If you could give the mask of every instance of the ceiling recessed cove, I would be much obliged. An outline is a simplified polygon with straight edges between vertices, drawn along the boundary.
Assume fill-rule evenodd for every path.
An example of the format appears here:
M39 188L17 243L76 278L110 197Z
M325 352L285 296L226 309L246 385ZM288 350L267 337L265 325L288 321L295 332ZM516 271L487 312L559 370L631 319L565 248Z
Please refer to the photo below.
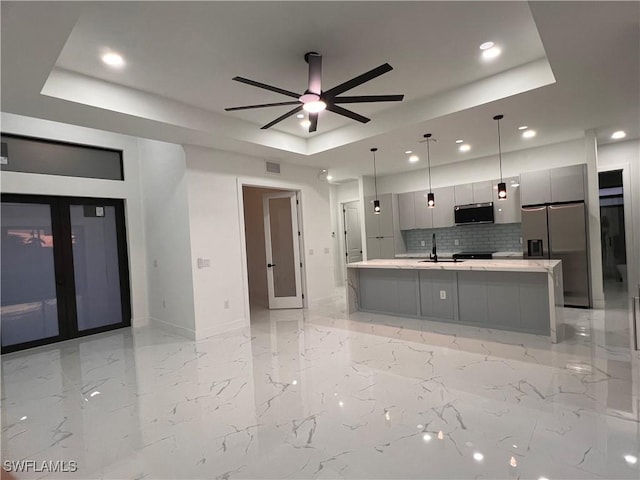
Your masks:
M319 112L326 110L362 123L368 123L371 119L340 106L339 104L383 102L392 102L403 101L404 94L380 95L338 96L343 93L370 81L392 70L391 64L386 63L338 85L326 91L322 90L322 55L316 52L308 52L303 56L308 65L308 86L306 91L301 94L245 78L236 76L232 80L297 99L293 101L259 104L225 108L225 111L233 111L282 106L290 105L295 107L272 121L261 127L261 129L268 129L303 109L309 112L309 121L308 132L315 132L317 128Z

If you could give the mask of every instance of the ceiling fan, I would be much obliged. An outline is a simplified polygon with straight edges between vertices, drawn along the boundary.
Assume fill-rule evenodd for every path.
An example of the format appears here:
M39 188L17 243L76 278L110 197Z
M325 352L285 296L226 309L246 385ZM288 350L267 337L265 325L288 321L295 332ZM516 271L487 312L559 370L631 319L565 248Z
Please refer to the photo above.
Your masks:
M309 132L317 131L318 115L321 110L327 110L366 124L370 119L338 105L339 104L379 102L402 101L405 95L383 95L337 96L394 69L387 62L373 69L328 90L323 91L321 85L322 55L315 52L308 52L303 56L309 67L309 75L308 88L302 95L297 93L241 77L234 77L233 80L295 98L297 100L293 101L272 103L225 108L225 111L232 111L290 105L297 105L296 107L260 128L267 129L304 109L309 113Z

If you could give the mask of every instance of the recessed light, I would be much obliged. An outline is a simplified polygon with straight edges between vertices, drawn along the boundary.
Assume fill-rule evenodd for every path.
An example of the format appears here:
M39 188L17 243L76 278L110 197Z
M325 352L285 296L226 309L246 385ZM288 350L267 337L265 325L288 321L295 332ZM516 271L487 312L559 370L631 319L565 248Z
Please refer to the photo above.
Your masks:
M20 419L20 421L24 421L25 420L29 417L26 416L22 416Z
M300 122L300 125L304 128L309 128L311 124L312 123L308 120L304 120Z
M339 401L339 406L341 407L345 406L344 405L343 401Z
M492 47L482 51L482 55L485 60L488 60L493 59L497 57L501 54L501 50L498 46L494 46Z
M430 434L425 434L423 435L423 439L425 442L429 442L432 438Z
M94 397L100 394L100 392L99 391L95 391L91 393L90 396L90 397Z
M550 480L546 477L539 477L539 479L537 480Z
M297 118L299 119L303 119L304 118L304 114L300 113L301 114L297 114Z
M520 126L519 125L518 130L525 130L529 127L526 125L522 125L524 126Z
M460 139L459 139L455 141L456 144L460 144L463 143L464 140Z
M119 54L114 52L110 52L103 54L101 58L104 63L110 66L115 67L121 67L124 65L124 61L123 57Z
M615 132L611 135L611 139L621 139L626 137L626 132L625 132L621 130Z
M531 138L535 137L537 132L535 130L527 129L522 133L523 138Z
M638 459L636 456L630 455L625 455L624 458L627 463L631 465L635 465L638 461Z
M484 51L485 50L492 48L495 44L491 41L487 41L487 42L482 43L479 48Z
M330 175L328 175L327 177L327 181L328 179L329 181L333 179L334 178Z
M409 154L413 153L412 150L409 150L405 151L405 154Z
M511 187L515 188L520 186L520 184L518 183L513 183L512 182Z
M459 151L462 152L468 152L471 148L472 147L468 144L462 144L461 146L460 144Z
M482 461L484 459L484 455L483 454L479 452L475 452L473 455L474 460L478 461Z
M416 155L411 155L409 158L409 162L411 163L415 163L419 161L419 157Z

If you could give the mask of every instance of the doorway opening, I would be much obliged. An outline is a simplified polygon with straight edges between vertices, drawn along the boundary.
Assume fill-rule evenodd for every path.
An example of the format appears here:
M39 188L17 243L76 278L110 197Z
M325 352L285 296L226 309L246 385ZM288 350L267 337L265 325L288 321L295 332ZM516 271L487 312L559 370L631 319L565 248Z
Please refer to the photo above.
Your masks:
M301 244L299 202L299 193L294 190L248 186L242 185L247 266L249 305L251 311L281 309L302 308L304 298L302 277Z
M626 297L627 285L627 262L625 232L625 221L623 175L623 170L599 171L599 189L602 256L602 267L605 296L620 293Z
M3 194L1 206L1 263L2 267L1 292L1 329L2 353L6 353L123 327L130 326L131 318L129 279L123 200L8 194Z

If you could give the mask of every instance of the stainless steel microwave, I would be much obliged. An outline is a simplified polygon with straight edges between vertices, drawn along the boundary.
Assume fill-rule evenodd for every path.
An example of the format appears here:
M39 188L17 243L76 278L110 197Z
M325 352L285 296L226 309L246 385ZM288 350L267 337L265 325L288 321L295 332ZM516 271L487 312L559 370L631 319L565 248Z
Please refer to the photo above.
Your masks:
M494 223L494 211L493 202L488 202L484 203L479 203L464 205L459 205L454 207L454 217L456 225L461 225L481 223Z

